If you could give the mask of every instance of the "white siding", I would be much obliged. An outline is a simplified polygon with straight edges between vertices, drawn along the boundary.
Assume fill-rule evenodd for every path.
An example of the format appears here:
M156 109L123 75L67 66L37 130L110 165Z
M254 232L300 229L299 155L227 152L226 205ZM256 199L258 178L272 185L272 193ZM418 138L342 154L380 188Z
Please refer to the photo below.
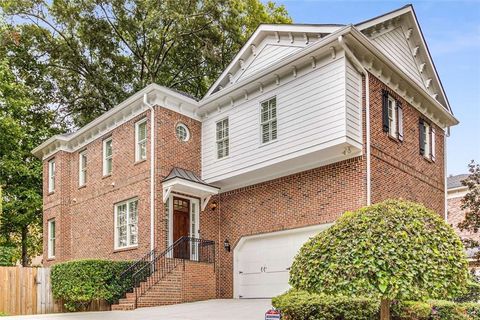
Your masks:
M373 38L373 42L398 66L410 77L420 85L420 86L425 87L420 73L407 40L401 27L397 27L397 28Z
M360 95L356 87L360 78L355 72L350 74L348 84L354 87L348 90L350 95L348 113L347 117L345 95L346 91L345 59L342 57L290 82L283 85L254 99L242 103L227 111L220 113L205 120L202 125L202 170L203 178L210 182L214 182L233 174L237 171L244 171L251 167L260 165L287 155L292 158L312 148L317 148L323 144L346 137L347 122L354 141L360 136L359 107L355 105L358 101ZM260 139L260 102L275 95L277 100L278 139L271 143L262 145ZM230 157L218 160L216 158L215 131L215 122L229 116L230 134Z
M362 143L362 131L361 133L362 125L361 127L362 121L361 117L362 115L361 109L362 95L362 76L347 60L346 69L346 123L347 135L359 143Z
M269 66L287 56L301 49L301 47L281 45L266 44L260 52L254 58L250 64L240 76L237 81L241 80Z

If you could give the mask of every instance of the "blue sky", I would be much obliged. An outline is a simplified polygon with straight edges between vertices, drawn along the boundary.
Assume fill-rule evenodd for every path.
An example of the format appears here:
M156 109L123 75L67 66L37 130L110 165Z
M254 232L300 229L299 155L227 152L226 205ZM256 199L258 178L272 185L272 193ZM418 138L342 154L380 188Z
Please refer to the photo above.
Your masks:
M455 116L459 119L460 124L452 128L447 144L447 165L449 174L457 174L466 172L468 163L473 159L480 163L480 1L444 1L440 0L403 2L396 1L321 1L276 0L277 4L284 4L295 23L337 23L348 24L362 21L401 7L409 3L413 4L421 27Z

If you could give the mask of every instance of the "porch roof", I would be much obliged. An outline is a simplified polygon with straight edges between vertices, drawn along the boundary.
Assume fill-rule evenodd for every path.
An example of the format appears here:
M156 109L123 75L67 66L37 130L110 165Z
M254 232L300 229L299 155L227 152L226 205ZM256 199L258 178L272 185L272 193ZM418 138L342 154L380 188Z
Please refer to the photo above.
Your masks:
M162 181L163 193L163 202L166 202L171 192L174 191L198 197L201 199L201 206L203 211L211 196L219 193L220 188L207 183L201 179L198 175L191 171L182 168L174 167L166 178Z

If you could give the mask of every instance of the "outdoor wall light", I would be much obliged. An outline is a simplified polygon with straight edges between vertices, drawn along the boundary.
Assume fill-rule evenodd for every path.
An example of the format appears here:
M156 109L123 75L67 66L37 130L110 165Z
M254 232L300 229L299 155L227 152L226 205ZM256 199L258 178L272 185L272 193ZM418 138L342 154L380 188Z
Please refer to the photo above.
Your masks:
M224 249L228 252L232 251L231 250L231 247L229 242L228 239L225 239L224 244Z
M210 205L211 210L214 211L217 207L217 202L216 201L212 201L212 203Z

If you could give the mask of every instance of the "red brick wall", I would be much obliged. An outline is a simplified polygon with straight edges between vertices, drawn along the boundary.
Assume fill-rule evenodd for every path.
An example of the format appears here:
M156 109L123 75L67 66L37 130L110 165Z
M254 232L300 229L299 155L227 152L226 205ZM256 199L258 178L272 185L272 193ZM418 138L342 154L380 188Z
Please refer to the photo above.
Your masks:
M216 285L215 268L213 264L200 263L196 262L185 262L185 269L183 273L182 292L182 302L191 302L212 299L216 298Z
M146 111L141 115L121 125L102 137L93 141L76 152L59 152L54 155L56 162L56 191L49 196L47 187L48 161L44 161L44 230L47 230L47 220L56 217L57 239L57 247L55 260L47 261L47 232L44 232L44 261L46 265L56 262L74 259L95 258L122 260L139 258L150 250L150 112ZM165 225L166 219L163 206L161 182L174 165L200 173L200 154L201 124L197 121L162 107L156 107L155 115L157 139L156 160L156 185L155 189L157 244L161 248L165 247ZM139 235L137 248L114 250L114 204L132 198L137 198L139 207ZM135 163L135 122L147 117L147 160ZM103 139L112 137L113 159L113 167L111 176L103 177ZM87 154L87 181L84 187L78 187L78 154L85 150ZM186 142L180 142L175 136L175 126L180 121L189 127L191 139Z
M466 230L463 231L459 229L458 224L464 221L465 217L465 210L461 210L462 200L465 193L459 193L454 197L452 197L447 200L448 210L448 222L455 230L458 235L463 239L470 239L480 241L480 233L474 233L470 231Z
M390 198L402 198L419 202L434 210L443 217L445 205L444 188L444 133L438 126L434 125L436 132L436 162L429 161L419 153L419 118L421 114L406 101L389 89L390 95L402 102L404 117L403 125L404 131L404 141L400 142L390 137L382 128L382 102L381 95L382 89L388 89L386 85L370 74L370 104L371 126L371 139L372 155L371 159L372 185L372 204Z
M217 199L219 206L215 212L208 210L202 213L200 223L206 238L217 240L219 247L218 276L219 278L219 296L223 298L231 298L233 294L233 248L242 236L257 234L331 222L338 218L344 211L358 208L365 204L365 176L362 157L352 159L251 186L223 193ZM227 238L232 245L232 252L226 252L223 248L223 242ZM220 221L220 235L214 227L216 221Z

